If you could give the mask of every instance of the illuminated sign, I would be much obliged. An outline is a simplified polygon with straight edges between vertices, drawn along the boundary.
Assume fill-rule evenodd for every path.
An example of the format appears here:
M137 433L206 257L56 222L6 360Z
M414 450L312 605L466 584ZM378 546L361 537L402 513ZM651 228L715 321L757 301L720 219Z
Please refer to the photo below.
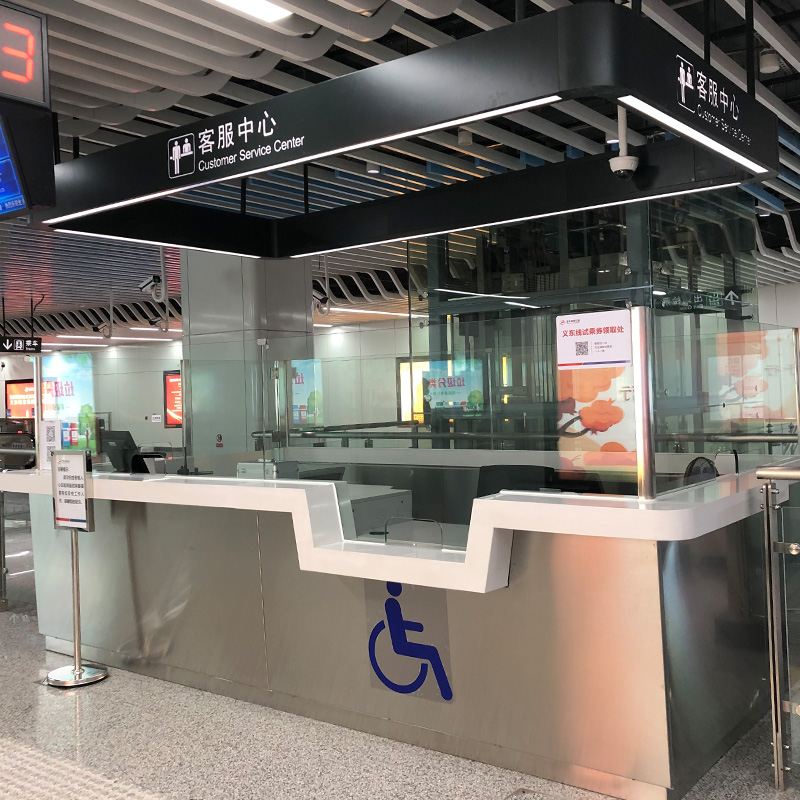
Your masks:
M49 106L49 93L47 67L46 29L44 16L10 5L0 4L0 94L26 102Z
M164 372L164 428L176 428L182 426L183 410L182 385L182 378L180 372Z
M5 385L6 399L6 416L13 419L27 419L34 418L35 410L35 396L33 380L29 380L7 381Z

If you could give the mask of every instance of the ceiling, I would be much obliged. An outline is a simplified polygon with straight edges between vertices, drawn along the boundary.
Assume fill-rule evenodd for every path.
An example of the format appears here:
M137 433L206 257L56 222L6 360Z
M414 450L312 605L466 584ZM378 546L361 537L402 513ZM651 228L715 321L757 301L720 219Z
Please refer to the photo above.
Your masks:
M570 4L563 0L275 0L290 15L274 23L257 22L214 0L18 0L19 5L48 15L52 108L57 113L61 159L82 156L327 80ZM568 101L467 126L472 140L456 131L442 131L314 162L309 169L311 211L333 207L575 157L605 152L607 135L616 131L615 108L601 100ZM113 243L33 230L17 222L0 224L0 284L9 314L24 314L41 298L38 314L70 306L107 304L110 290L119 298L134 299L142 277L158 272L159 254L154 246ZM760 76L758 95L800 143L800 4L795 0L767 0L755 6L758 48L775 48L781 64L779 72ZM351 276L338 302L396 309L406 303L405 245L339 253L328 258L329 272ZM744 0L711 0L712 61L730 80L744 86ZM248 212L271 218L304 213L302 166L248 179ZM698 53L702 53L703 0L643 0L644 13ZM800 144L795 151L790 135L781 144L782 175L766 187L792 207L800 206ZM186 192L177 200L239 210L239 181ZM630 140L636 145L662 133L632 115ZM168 257L170 292L180 292L177 255Z

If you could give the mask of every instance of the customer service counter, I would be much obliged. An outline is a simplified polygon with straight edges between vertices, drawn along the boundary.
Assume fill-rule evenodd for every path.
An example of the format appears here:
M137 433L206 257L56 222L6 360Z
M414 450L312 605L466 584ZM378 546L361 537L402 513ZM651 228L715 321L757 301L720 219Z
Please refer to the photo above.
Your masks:
M404 501L387 487L365 491L328 482L96 474L89 487L95 502L96 532L80 535L84 658L624 798L663 800L683 794L768 706L759 485L753 474L726 478L649 501L632 498L506 492L473 501L466 549L358 537L354 499L374 498L394 510ZM30 493L39 621L48 649L68 654L71 649L69 534L53 529L50 474L0 473L0 490Z

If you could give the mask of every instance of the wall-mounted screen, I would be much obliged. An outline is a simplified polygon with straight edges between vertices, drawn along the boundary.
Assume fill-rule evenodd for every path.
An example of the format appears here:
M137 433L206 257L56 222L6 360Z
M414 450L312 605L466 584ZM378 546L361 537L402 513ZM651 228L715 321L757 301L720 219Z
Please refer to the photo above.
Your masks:
M44 16L16 7L0 3L0 94L26 102L47 106L49 102L46 33Z
M35 412L35 399L34 384L32 379L21 379L12 381L6 381L5 388L6 417L14 419L27 419L34 418Z
M13 149L13 144L9 138L8 127L4 119L0 116L0 218L8 216L18 216L26 211L29 207L24 188L21 170Z
M177 428L182 426L183 414L182 379L180 371L168 371L164 373L164 428Z

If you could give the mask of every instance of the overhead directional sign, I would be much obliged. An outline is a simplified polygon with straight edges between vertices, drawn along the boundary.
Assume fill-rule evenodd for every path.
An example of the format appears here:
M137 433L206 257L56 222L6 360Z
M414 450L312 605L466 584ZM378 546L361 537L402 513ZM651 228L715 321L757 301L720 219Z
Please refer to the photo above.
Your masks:
M42 339L34 337L2 337L0 340L0 353L14 353L18 354L41 353L42 347Z
M158 198L203 185L329 157L525 109L595 95L619 101L725 157L754 174L767 176L777 171L777 128L774 114L705 65L665 31L627 9L613 4L587 3L570 6L347 75L85 157L56 165L60 205L42 220L67 229L71 220ZM616 181L608 169L607 185Z

